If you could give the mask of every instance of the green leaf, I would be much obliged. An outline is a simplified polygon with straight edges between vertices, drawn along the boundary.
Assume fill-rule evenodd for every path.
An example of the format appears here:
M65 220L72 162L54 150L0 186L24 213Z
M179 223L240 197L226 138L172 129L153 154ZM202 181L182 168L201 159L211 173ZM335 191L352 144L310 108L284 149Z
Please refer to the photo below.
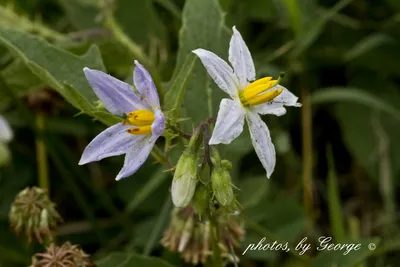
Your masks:
M311 98L312 104L322 104L334 102L351 102L365 105L369 107L386 113L392 116L398 120L400 120L400 110L393 106L389 103L375 96L370 94L363 90L357 88L345 87L331 87L319 90L312 94Z
M223 58L227 55L229 40L229 33L227 29L224 25L224 15L217 0L205 0L201 1L193 0L188 0L185 5L182 16L183 23L180 31L179 40L179 49L177 62L175 73L179 72L185 63L187 57L194 49L201 48L212 51ZM185 116L191 118L190 122L196 125L202 122L211 114L207 107L212 106L212 113L216 113L220 100L227 95L220 89L216 87L198 59L188 84L189 90L186 91L184 106L186 112ZM208 91L212 85L215 90Z
M34 74L44 82L58 91L63 96L74 106L79 109L86 111L92 108L92 103L97 99L93 91L87 81L82 70L85 67L102 70L104 70L99 50L96 46L92 46L85 55L80 57L60 49L37 37L17 31L0 28L0 43L4 44L14 55L22 60Z
M136 266L157 267L172 267L174 266L160 259L156 258L143 256L131 253L115 252L97 261L96 262L96 266L101 267L131 267Z
M341 0L334 5L328 12L321 16L316 20L318 21L313 21L309 29L303 34L299 40L297 45L292 52L292 57L297 57L309 48L318 38L322 33L327 22L331 20L337 13L349 4L352 0Z
M330 220L330 225L332 229L333 236L335 241L340 242L344 241L346 235L345 230L343 214L341 207L339 188L337 181L337 178L334 164L333 155L330 149L327 155L329 166L327 183L328 199L329 214Z
M179 71L179 72L173 80L169 89L165 96L165 110L170 111L169 114L170 119L174 122L177 120L180 113L180 108L183 102L187 86L188 81L194 66L195 60L196 59L194 54L189 54L186 59L185 62Z
M329 251L325 250L325 251L319 253L312 263L311 267L330 267L334 266L343 267L354 267L358 263L362 262L374 253L374 250L368 248L369 244L373 244L377 246L379 245L379 239L366 239L355 242L348 240L345 241L341 244L348 244L352 243L357 244L361 244L361 248L359 250L350 252L346 255L343 255L344 251Z
M393 38L385 34L380 33L377 33L370 35L361 40L350 50L344 55L344 59L345 61L349 61L359 57L363 55L376 48L388 43L394 42Z

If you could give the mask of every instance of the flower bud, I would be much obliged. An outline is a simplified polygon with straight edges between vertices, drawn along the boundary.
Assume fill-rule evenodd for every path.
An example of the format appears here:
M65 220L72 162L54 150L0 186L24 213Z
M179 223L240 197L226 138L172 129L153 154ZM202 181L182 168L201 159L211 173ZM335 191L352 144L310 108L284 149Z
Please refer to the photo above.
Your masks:
M171 190L172 198L173 202L176 207L186 207L191 201L195 191L197 182L197 159L195 154L190 151L185 150L183 154L178 161L174 175Z
M223 166L222 165L218 165L213 169L211 177L213 191L215 196L219 203L223 206L227 206L231 204L234 197L231 181L231 177L228 170Z
M206 210L209 206L209 201L210 197L209 193L207 189L204 185L200 184L196 189L194 195L192 203L193 208L196 214L197 214L201 217L204 213L205 215Z

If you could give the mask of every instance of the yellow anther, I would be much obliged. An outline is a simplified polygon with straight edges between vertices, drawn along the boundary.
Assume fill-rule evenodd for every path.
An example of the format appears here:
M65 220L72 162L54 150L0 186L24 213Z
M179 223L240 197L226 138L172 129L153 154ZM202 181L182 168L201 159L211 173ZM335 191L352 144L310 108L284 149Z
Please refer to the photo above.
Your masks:
M247 87L245 89L242 96L245 101L247 101L261 93L266 91L271 88L277 84L277 80L273 80L254 86L251 84Z
M145 125L147 126L142 126L135 128L131 128L125 131L131 134L138 135L150 134L152 131L151 125Z
M128 119L127 117L128 124L131 124L135 126L143 126L150 125L154 122L155 118L154 114L152 111L144 110L136 110L136 111L128 113L127 115Z
M282 93L283 89L281 87L280 89L272 90L257 96L253 97L253 98L246 101L246 104L251 105L256 105L271 101L272 100Z
M245 90L247 89L251 89L253 87L258 86L264 84L268 84L272 78L272 77L268 76L270 77L265 77L257 80L248 85L245 89Z

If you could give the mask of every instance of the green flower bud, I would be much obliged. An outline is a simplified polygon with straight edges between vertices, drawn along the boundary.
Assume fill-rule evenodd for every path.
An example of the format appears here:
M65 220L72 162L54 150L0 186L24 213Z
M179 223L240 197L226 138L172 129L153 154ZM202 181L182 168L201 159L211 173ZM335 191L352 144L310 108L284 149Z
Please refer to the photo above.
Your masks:
M209 206L209 200L210 198L209 193L205 186L204 185L200 185L199 187L198 185L195 191L192 203L193 208L196 214L197 214L201 217L204 213L205 215L206 210Z
M219 203L223 206L227 206L231 204L234 197L231 180L231 177L228 170L223 166L221 165L217 165L213 170L211 177L213 191L215 196Z
M186 207L191 201L195 191L197 182L197 158L195 154L190 151L186 150L180 158L177 164L172 184L171 190L172 198L173 202L176 207Z

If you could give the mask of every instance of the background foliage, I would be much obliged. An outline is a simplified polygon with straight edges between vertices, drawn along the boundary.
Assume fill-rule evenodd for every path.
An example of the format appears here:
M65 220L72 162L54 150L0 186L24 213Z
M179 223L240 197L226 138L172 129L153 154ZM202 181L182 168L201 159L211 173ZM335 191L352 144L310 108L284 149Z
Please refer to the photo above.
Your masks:
M234 183L242 190L235 191L242 204L247 234L242 243L243 248L265 236L270 240L279 240L294 245L306 235L314 245L320 235L334 236L335 242L355 241L364 244L365 249L345 256L329 252L308 251L304 256L288 253L265 251L249 251L241 260L241 266L396 266L399 260L400 236L397 205L400 177L400 145L399 141L400 101L400 4L395 0L319 0L302 1L298 0L115 0L115 20L137 46L129 49L101 19L104 15L97 0L47 0L17 1L0 0L0 113L9 120L15 133L14 141L10 145L12 159L8 165L0 169L0 266L28 266L32 255L42 249L39 245L27 246L23 237L17 238L9 229L7 218L10 206L17 193L26 186L36 184L43 170L37 150L38 139L47 149L50 194L66 222L57 229L59 243L67 240L80 245L96 259L99 266L182 266L179 256L163 249L158 242L168 223L171 205L169 197L171 174L162 167L155 168L150 159L133 177L117 182L113 178L123 163L120 156L82 167L77 165L83 149L94 136L116 120L113 116L96 108L96 98L81 70L84 66L105 71L131 83L133 59L145 55L145 62L159 86L165 105L189 120L183 122L188 129L215 113L223 94L209 78L200 62L189 52L200 47L211 50L226 59L232 26L237 25L253 55L259 77L287 72L283 84L300 97L303 109L289 109L284 117L264 116L277 149L277 167L271 179L267 180L246 133L223 149L224 156L233 162ZM44 120L42 132L36 129L38 116ZM372 241L379 245L373 252L365 248ZM176 105L177 96L183 98L183 105ZM138 48L141 54L130 53Z

